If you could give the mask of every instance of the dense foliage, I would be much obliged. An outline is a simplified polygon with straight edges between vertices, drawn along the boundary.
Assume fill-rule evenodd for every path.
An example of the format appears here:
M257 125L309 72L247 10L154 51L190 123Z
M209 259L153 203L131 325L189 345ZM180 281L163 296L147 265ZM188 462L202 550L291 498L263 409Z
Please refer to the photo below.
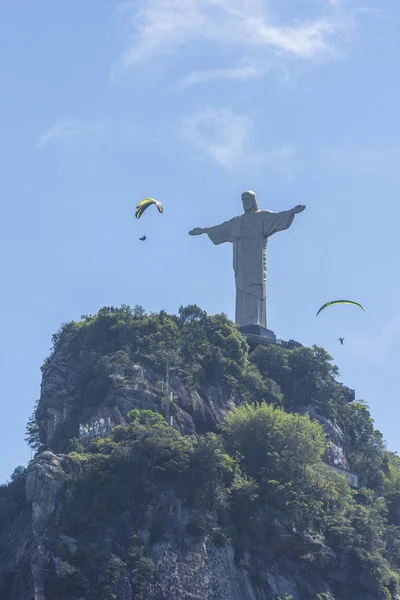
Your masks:
M354 572L377 599L387 600L400 591L400 457L387 451L365 404L353 401L349 390L337 381L338 371L323 348L260 346L252 351L235 326L225 315L210 316L195 306L181 307L178 315L144 313L143 308L123 306L119 308L105 307L96 315L63 325L53 338L53 349L42 370L50 367L54 356L66 349L79 375L79 401L70 421L58 431L61 447L81 469L70 484L61 520L63 528L80 539L86 548L99 539L102 521L127 513L133 524L147 519L151 507L151 543L165 536L165 515L171 495L199 515L186 526L189 535L201 535L208 530L208 512L217 515L218 531L213 528L216 543L234 543L238 560L245 548L262 557L277 523L291 531L307 531L322 543L320 549L300 557L305 566L323 571L331 566L327 545L337 553L339 568L351 578ZM105 396L111 384L108 376L117 361L124 364L126 378L134 364L148 365L161 377L167 365L180 374L187 387L200 390L213 384L232 397L237 407L228 413L221 430L194 436L183 436L159 414L148 410L129 412L129 425L116 427L109 437L95 440L84 446L77 440L77 424L84 421ZM359 475L360 487L355 494L344 477L329 469L323 460L327 445L321 425L298 413L305 407L313 407L343 430L350 469ZM139 542L129 549L115 548L104 558L104 573L111 573L119 559L129 568L136 599L141 598L144 582L152 578L154 566ZM79 593L90 598L83 575L85 556L67 556L70 570L64 576ZM37 406L26 431L33 448L44 447L44 439L39 425L41 409ZM104 591L108 584L104 579L93 597L110 598ZM55 600L67 598L52 591ZM350 585L348 598L356 598Z
M117 520L120 513L128 513L134 525L145 524L149 508L153 506L150 543L162 540L168 533L168 503L163 502L172 495L189 508L195 509L198 516L187 523L187 533L196 536L208 532L207 514L211 509L218 517L219 533L213 529L217 543L225 543L229 540L237 547L238 559L242 550L250 548L255 556L266 551L276 519L287 529L306 530L337 552L341 570L361 574L377 598L389 598L398 590L400 559L400 527L387 519L388 504L384 497L377 499L373 491L366 488L359 491L363 498L362 504L355 504L354 495L345 478L329 469L321 459L326 445L321 427L306 416L291 414L265 403L255 405L244 404L228 413L221 435L182 436L167 424L161 415L148 411L130 411L128 425L115 428L110 437L93 440L88 447L70 453L70 457L81 466L81 473L71 484L61 520L62 528L78 538L85 548L90 543L101 546L102 522ZM395 460L391 456L385 481L392 505L398 490L399 477ZM327 559L323 551L304 555L301 560L309 567L324 570ZM75 581L78 569L80 581L85 564L84 555L78 553L71 561ZM121 549L118 558L126 564L129 554L141 552L141 561L147 558L141 545L135 548ZM87 551L86 559L90 565L91 552ZM101 591L92 589L93 599ZM151 562L144 562L147 568L151 568Z
M22 512L26 505L25 496L26 467L19 466L14 471L7 484L0 485L0 530Z

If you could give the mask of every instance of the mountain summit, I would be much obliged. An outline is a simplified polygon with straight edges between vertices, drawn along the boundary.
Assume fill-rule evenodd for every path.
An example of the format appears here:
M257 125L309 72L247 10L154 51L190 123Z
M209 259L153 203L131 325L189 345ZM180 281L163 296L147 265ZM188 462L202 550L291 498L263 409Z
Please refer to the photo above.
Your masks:
M27 438L36 454L26 469L18 466L8 484L0 487L0 600L386 600L399 598L400 584L400 457L386 450L380 433L375 430L367 405L355 399L355 392L338 381L338 370L322 347L307 348L294 341L250 347L236 326L224 314L209 316L197 306L180 307L179 314L147 313L140 307L104 307L97 313L63 325L53 337L53 349L42 367L41 395L27 426Z

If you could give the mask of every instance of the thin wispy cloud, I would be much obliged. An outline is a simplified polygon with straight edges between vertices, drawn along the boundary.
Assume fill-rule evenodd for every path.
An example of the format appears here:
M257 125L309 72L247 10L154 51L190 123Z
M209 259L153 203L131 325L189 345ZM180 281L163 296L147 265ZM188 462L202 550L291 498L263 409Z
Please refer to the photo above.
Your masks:
M274 166L293 155L293 150L289 145L267 152L256 152L250 145L250 137L253 126L252 118L248 115L239 115L228 109L205 109L185 118L182 124L182 134L185 140L204 152L222 166L229 169L240 166L250 165L255 166Z
M212 69L206 70L195 71L188 76L184 83L188 85L203 83L217 79L229 79L245 81L263 76L266 69L249 65L247 66L240 66L229 68Z
M257 53L263 52L265 58L270 56L319 61L325 58L336 56L338 52L338 40L341 35L346 36L353 25L353 15L345 9L344 2L326 0L302 2L309 7L304 16L288 21L282 13L280 1L276 0L139 0L131 9L131 33L127 47L121 58L119 67L123 71L153 56L175 52L179 49L201 43L214 52L219 50L225 55L230 51L241 58L246 57L250 59ZM238 75L233 66L231 71L223 69L220 73L223 77ZM210 76L204 74L203 81L216 77L215 72ZM197 83L202 79L198 73L192 76Z
M37 148L41 149L52 143L66 143L81 137L88 135L97 135L103 132L104 126L104 122L83 122L69 117L56 123L43 133L40 137L37 144Z
M388 9L383 9L365 5L367 6L360 6L355 10L356 14L365 15L371 17L375 19L384 21L389 22L393 24L398 24L399 20L393 12L386 10Z

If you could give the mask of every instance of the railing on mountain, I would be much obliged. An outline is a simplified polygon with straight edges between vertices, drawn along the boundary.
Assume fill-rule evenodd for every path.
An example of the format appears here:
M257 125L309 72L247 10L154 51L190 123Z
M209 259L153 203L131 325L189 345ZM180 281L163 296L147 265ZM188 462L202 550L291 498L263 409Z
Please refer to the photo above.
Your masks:
M110 435L112 428L111 420L108 416L107 423L103 417L86 424L79 426L79 438L83 440L89 439L97 437L107 437Z
M350 486L356 488L358 487L358 477L356 474L352 473L351 472L332 465L328 465L331 469L337 472L346 476L348 480Z

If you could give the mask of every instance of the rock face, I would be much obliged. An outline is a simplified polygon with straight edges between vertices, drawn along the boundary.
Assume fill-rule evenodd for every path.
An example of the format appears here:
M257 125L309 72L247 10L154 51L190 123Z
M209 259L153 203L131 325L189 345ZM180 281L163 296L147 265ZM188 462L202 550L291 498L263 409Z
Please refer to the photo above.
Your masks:
M227 410L235 406L235 398L227 396L218 387L208 386L198 391L189 389L185 384L179 371L171 369L163 377L157 376L149 366L127 363L124 354L116 352L107 365L107 378L104 382L104 395L83 422L75 422L76 436L79 437L79 427L88 425L89 433L93 423L98 425L101 419L111 426L122 425L126 423L125 417L129 411L136 408L162 412L169 422L172 416L174 425L182 434L202 433L208 431L214 431L221 422ZM49 449L55 449L54 434L58 426L69 419L73 410L81 401L81 384L77 371L72 364L72 357L61 350L43 370L40 401L38 409L38 419Z
M26 595L17 596L23 598L33 598L33 600L47 600L45 593L45 578L46 570L51 559L51 553L48 542L49 536L49 528L52 524L52 518L63 483L71 472L71 462L67 457L46 451L42 453L33 461L28 469L25 486L25 493L27 508L18 519L3 530L0 537L0 547L3 551L0 555L0 573L4 572L13 571L25 580L30 580L29 589L25 590Z
M216 516L211 513L207 514L208 524L207 532L199 536L188 535L187 522L197 516L195 512L182 508L174 497L168 497L166 502L170 518L163 536L169 541L150 543L151 513L139 531L133 531L129 518L121 515L120 530L108 531L106 526L104 533L105 543L112 546L117 540L121 543L123 536L128 538L137 535L149 545L150 555L155 565L156 576L148 589L146 597L151 600L268 600L290 596L295 600L316 596L304 596L304 589L311 595L320 592L332 593L328 585L319 577L304 574L295 561L313 546L323 547L331 557L331 566L336 566L336 558L333 552L306 534L298 534L285 530L277 521L275 529L271 533L275 539L276 554L264 563L258 565L260 580L255 583L251 568L252 559L250 554L243 555L238 563L233 546L216 544ZM26 497L31 513L12 525L16 533L12 543L7 542L7 532L3 532L0 541L1 549L8 547L8 560L4 560L3 550L0 573L11 569L21 574L28 583L26 588L8 600L31 598L35 600L53 600L46 592L45 581L51 568L59 574L69 571L70 565L52 552L51 548L52 530L63 494L63 483L71 473L71 462L67 457L46 451L37 457L29 469L26 481ZM119 560L117 575L114 579L110 593L120 600L130 600L134 598L126 564ZM65 543L72 555L78 550L76 540L58 531L58 537ZM26 565L30 566L30 578L26 576ZM303 593L298 594L299 582L303 589ZM93 577L99 578L100 574L94 570ZM83 596L75 600L86 600Z
M35 542L31 558L31 567L33 594L34 600L46 600L44 580L45 572L51 556L46 539L47 528L51 521L56 505L57 498L62 487L62 483L66 478L67 461L65 457L55 455L48 451L42 453L38 459L32 463L26 479L26 500L31 506L31 520L32 536Z
M87 421L79 423L81 431L76 426L76 436L83 436L102 432L95 428L101 428L100 420L104 421L105 432L113 426L126 424L126 414L133 409L146 409L162 412L169 422L172 416L173 425L183 434L203 433L209 431L215 431L225 415L237 402L235 396L229 396L218 387L208 386L199 390L187 389L180 372L172 369L162 377L158 376L148 366L127 364L120 352L116 353L110 362L107 374L108 379L104 396L88 417ZM68 419L73 409L80 402L79 393L80 387L76 372L71 364L71 358L60 351L43 372L39 410L40 427L44 430L48 449L54 449L54 433L58 425ZM307 406L300 410L301 414L309 413L310 417L321 424L327 436L328 446L325 458L328 464L345 470L349 468L345 453L345 444L344 435L340 428L320 413L312 406ZM81 429L88 424L87 431Z
M344 435L341 429L330 420L320 414L313 406L308 406L300 410L301 414L309 414L311 418L319 422L323 428L326 435L327 436L328 446L325 456L326 462L330 465L335 466L341 469L348 470L349 468L345 452L345 442Z
M331 581L337 580L346 586L346 578L341 575L335 553L305 532L299 533L285 529L277 520L271 532L271 554L255 563L251 551L243 553L238 561L234 549L229 543L217 543L219 530L216 517L212 512L206 514L207 528L202 534L189 535L187 523L197 517L196 511L183 508L174 496L164 498L166 511L169 515L162 541L151 543L152 516L151 511L139 530L134 531L129 516L121 513L118 524L108 528L106 522L103 534L105 546L112 548L131 538L137 537L149 548L149 555L155 564L155 576L143 597L149 600L277 600L299 600L324 598L341 600L344 596L337 596L326 580L301 566L300 558L312 549L324 552ZM7 539L7 531L3 531L0 541L1 549L0 574L11 569L25 580L25 587L13 595L0 600L54 600L46 592L46 581L52 569L60 576L71 571L71 565L52 551L53 530L66 490L63 484L73 472L72 464L68 457L46 451L38 456L30 466L26 480L26 498L31 512L11 525L16 534L13 540ZM134 600L133 592L126 564L115 556L117 571L109 588L109 599ZM56 535L72 555L77 551L77 540L58 530ZM91 576L95 582L102 576L94 563ZM71 600L86 600L94 596L72 596ZM360 600L374 600L366 593L359 596Z

